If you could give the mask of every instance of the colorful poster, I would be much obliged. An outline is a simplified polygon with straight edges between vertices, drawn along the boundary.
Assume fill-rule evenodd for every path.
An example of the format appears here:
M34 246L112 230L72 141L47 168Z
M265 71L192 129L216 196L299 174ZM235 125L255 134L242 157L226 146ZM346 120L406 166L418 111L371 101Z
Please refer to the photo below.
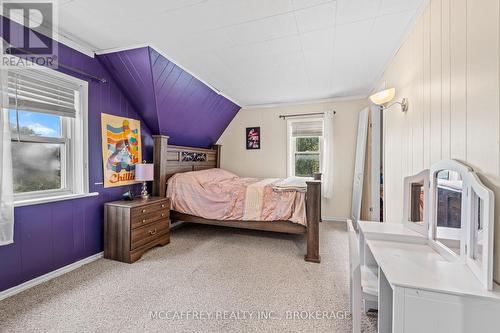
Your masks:
M113 187L126 185L135 183L135 164L140 163L142 159L141 148L141 142L140 121L132 119L110 115L102 113L101 116L102 141L104 179L104 187Z
M247 150L260 149L261 144L260 131L260 127L248 127L250 128L246 128L246 148Z

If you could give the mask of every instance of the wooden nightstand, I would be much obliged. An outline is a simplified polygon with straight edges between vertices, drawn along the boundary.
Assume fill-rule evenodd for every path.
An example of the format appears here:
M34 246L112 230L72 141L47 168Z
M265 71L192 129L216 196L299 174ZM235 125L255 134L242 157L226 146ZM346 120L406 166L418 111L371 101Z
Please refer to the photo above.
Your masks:
M140 259L146 251L156 246L164 246L170 242L170 222L169 218L170 210L170 203L169 199L160 197L152 197L146 200L138 199L131 201L118 201L105 203L104 240L104 257L106 258L128 263L132 263Z

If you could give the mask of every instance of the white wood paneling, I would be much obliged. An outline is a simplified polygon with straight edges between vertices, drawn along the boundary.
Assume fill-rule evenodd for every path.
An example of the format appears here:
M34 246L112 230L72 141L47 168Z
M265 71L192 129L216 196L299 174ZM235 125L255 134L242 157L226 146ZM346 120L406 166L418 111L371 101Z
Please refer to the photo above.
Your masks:
M431 89L430 80L430 37L431 33L430 24L430 7L427 7L424 12L422 17L423 23L423 43L422 47L423 57L423 71L424 75L423 90L424 90L423 97L423 101L424 109L423 107L424 125L424 167L429 166L430 164L431 143L430 108L430 93Z
M484 174L498 176L499 166L498 160L499 154L499 70L499 0L484 0L479 3L467 1L467 100L467 161L474 167L480 167Z
M412 112L412 145L411 147L413 155L413 166L411 174L415 174L424 169L424 68L423 64L424 58L423 52L424 32L423 21L419 20L415 27L411 42L412 54L415 56L413 60L415 73L415 84L414 88L415 98L412 102L414 112Z
M451 152L451 157L455 159L466 160L466 151L467 133L466 129L467 109L466 88L467 90L466 61L467 61L466 52L467 43L465 38L466 34L467 21L466 16L466 6L467 0L453 0L453 4L450 8L450 52L453 56L450 59L450 66L451 70L450 75L450 132Z
M430 12L430 92L430 163L432 164L442 159L442 132L442 82L441 77L442 61L441 38L442 34L441 19L441 0L431 1Z
M481 175L483 181L495 192L497 208L500 207L500 18L500 0L473 1L469 0L430 0L382 78L386 85L396 87L399 101L404 97L410 98L410 109L406 115L394 108L385 112L384 147L386 221L401 220L403 177L411 175L441 159L454 158L465 162ZM495 280L500 281L500 213L500 209L496 209L495 262Z
M450 159L451 153L451 141L450 137L451 127L450 117L451 113L450 106L450 71L451 73L450 63L450 0L442 0L441 5L441 64L441 118L442 130L441 134L442 138L441 143L441 159Z

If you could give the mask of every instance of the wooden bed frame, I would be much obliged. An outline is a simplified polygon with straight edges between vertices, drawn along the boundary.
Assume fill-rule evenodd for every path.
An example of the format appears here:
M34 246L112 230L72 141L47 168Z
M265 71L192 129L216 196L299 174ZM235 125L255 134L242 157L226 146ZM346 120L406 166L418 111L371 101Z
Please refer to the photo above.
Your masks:
M321 174L316 174L313 181L307 181L306 206L307 227L290 221L241 221L213 220L171 211L171 221L179 221L239 228L294 234L307 234L307 253L304 257L306 261L320 263L319 246L319 224L321 216ZM221 145L215 145L210 149L188 147L168 145L169 136L154 135L154 174L153 195L164 197L166 193L168 179L176 173L201 170L220 167Z

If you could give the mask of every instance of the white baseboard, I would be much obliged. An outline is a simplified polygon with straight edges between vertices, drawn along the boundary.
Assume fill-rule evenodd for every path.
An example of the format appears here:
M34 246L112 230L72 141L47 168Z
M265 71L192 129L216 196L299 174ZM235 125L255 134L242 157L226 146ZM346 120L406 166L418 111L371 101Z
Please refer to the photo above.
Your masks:
M322 221L331 222L342 222L346 223L348 219L349 218L335 217L328 217L324 216L323 218L322 216Z
M43 275L1 292L0 293L0 300L2 300L26 290L42 283L50 280L69 272L78 268L84 265L99 259L103 257L103 252L99 253L91 256L78 261L66 266L60 268L56 270Z

